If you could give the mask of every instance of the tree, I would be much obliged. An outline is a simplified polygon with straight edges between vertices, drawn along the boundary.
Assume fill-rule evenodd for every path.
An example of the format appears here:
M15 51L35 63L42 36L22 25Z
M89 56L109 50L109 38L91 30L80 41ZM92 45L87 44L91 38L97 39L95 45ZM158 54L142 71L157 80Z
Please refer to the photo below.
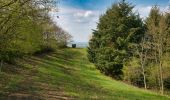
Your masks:
M107 10L105 14L101 16L99 22L97 26L97 30L95 30L89 44L88 55L89 60L95 63L96 67L103 73L110 76L114 77L116 79L121 79L123 74L122 70L124 61L129 58L132 54L131 49L133 49L129 47L129 44L134 43L139 43L141 39L141 35L144 34L144 28L143 23L138 14L136 14L131 10L133 10L133 6L125 1L126 0L121 0L123 1L114 4L111 8Z
M137 48L137 52L139 56L140 60L141 69L142 69L143 80L144 84L144 88L147 89L146 78L145 70L146 62L147 54L147 50L145 48L146 42L145 37L143 37L141 42Z
M43 51L46 47L51 46L53 49L55 44L56 46L58 41L55 37L55 34L59 31L58 27L50 17L49 15L49 11L51 11L56 5L56 0L1 0L0 5L0 53L0 57L1 65L5 62L11 62L17 57L21 57L24 55L28 54L32 54L36 52ZM48 39L44 39L44 34L42 33L48 33Z
M151 10L149 16L146 21L147 27L147 34L148 34L152 37L151 42L153 50L153 54L151 55L153 55L155 59L155 63L156 63L158 67L157 66L158 72L158 78L159 82L160 90L163 95L164 91L164 77L163 73L164 73L163 71L164 57L166 55L167 51L167 46L169 45L168 43L169 33L168 31L169 27L166 21L166 16L162 13L160 11L158 6L154 6Z

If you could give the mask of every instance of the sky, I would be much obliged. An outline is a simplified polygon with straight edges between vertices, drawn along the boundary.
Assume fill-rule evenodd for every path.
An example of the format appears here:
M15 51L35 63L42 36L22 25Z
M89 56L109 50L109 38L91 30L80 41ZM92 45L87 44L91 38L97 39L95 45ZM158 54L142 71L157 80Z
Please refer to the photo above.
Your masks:
M51 12L52 17L55 22L61 27L73 36L73 41L76 42L88 42L90 38L93 31L91 30L96 29L97 23L101 14L104 14L107 9L107 8L111 7L111 5L120 0L59 0L58 6L59 12ZM167 10L170 4L170 0L125 0L127 1L133 5L135 6L134 11L140 12L139 13L142 18L146 18L148 15L150 10L153 5L157 5L160 6L161 10L163 11ZM59 16L59 18L56 17Z

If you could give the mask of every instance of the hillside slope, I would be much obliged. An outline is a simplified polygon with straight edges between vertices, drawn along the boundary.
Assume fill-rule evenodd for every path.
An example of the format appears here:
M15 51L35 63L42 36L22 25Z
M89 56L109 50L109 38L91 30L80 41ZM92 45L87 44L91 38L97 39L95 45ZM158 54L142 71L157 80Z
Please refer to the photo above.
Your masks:
M16 66L11 66L6 65L3 72L0 73L0 100L6 100L4 99L14 100L21 99L26 100L24 99L33 100L60 100L85 99L109 100L166 100L170 99L170 97L157 95L157 94L134 87L121 82L116 81L102 74L97 70L95 68L93 64L89 63L86 57L86 49L63 49L61 50L57 50L57 52L52 53L44 55L31 57L24 60L18 60L19 64Z

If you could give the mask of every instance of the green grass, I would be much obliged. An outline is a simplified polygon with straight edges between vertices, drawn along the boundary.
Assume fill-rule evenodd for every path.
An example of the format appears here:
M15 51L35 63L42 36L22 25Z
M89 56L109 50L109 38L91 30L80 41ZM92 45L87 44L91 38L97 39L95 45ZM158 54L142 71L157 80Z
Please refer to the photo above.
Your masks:
M162 96L155 93L134 87L118 81L113 80L113 79L102 74L97 70L95 69L94 65L90 63L87 59L86 54L86 49L73 49L69 48L67 49L57 50L56 52L37 57L35 56L25 60L20 60L22 67L19 67L19 73L12 74L8 73L8 74L4 72L0 79L7 76L14 77L4 81L9 84L0 83L0 96L5 97L15 93L26 93L35 96L47 99L48 98L68 98L88 100L94 99L101 100L170 100L169 96ZM57 95L57 97L54 96Z

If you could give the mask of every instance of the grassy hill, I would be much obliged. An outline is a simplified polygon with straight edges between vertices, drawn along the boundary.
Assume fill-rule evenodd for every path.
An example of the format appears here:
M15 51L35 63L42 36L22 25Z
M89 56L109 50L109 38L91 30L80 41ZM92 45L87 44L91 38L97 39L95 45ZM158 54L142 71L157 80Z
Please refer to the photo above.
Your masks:
M4 100L6 99L13 100L17 100L17 98L25 100L25 99L32 100L61 100L82 99L113 100L169 100L170 98L166 96L162 96L155 93L134 87L121 82L116 81L102 74L97 70L95 68L93 64L89 63L86 57L86 49L63 49L55 52L43 55L36 56L20 60L18 60L18 65L14 66L10 65L6 65L2 72L0 74L0 99Z

